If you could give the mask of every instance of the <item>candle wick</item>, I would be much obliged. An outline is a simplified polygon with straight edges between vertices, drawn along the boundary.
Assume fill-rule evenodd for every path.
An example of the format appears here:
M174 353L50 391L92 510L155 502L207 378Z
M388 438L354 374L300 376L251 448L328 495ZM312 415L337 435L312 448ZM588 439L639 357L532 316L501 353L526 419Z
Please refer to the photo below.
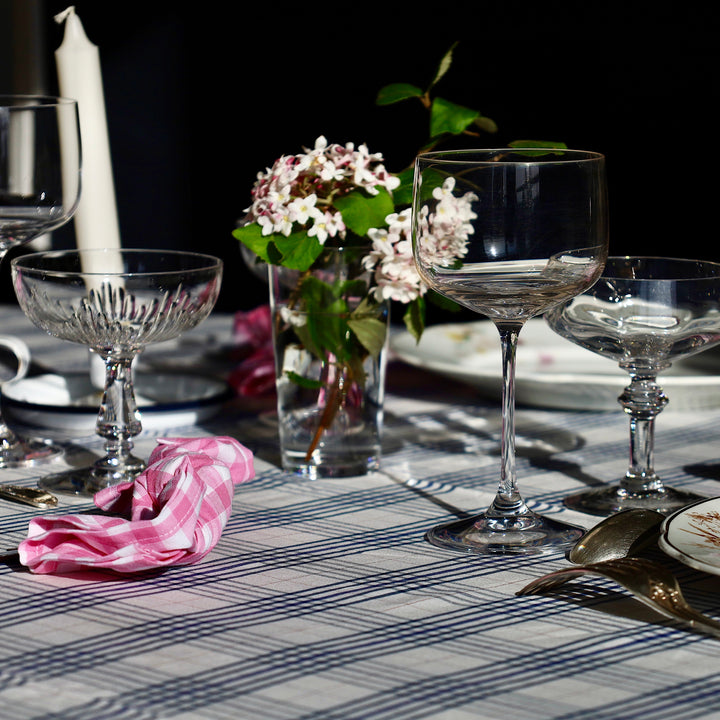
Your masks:
M54 16L54 20L59 24L65 21L69 15L75 15L75 6L71 5L63 11Z

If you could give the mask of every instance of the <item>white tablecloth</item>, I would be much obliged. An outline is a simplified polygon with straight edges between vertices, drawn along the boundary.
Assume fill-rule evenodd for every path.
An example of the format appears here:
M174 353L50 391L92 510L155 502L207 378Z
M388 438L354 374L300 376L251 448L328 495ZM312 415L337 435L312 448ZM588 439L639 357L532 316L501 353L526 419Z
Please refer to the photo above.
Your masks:
M135 448L147 456L158 435L232 434L256 453L257 479L237 487L231 520L215 550L199 564L131 578L96 572L73 576L36 576L14 563L0 565L0 717L9 720L31 718L170 718L186 720L413 720L674 718L720 717L720 642L664 620L605 580L578 580L557 595L518 597L514 593L534 577L569 564L561 554L536 557L481 557L444 551L425 542L425 530L462 512L484 509L495 492L498 474L498 405L469 389L393 367L389 376L383 471L359 478L307 481L285 474L276 466L277 444L272 408L238 400L201 427L183 427L143 433ZM627 468L627 421L621 411L594 413L519 408L519 485L531 506L590 528L599 519L565 510L562 498L581 488L615 481ZM711 495L719 494L720 411L664 412L657 424L656 466L668 483ZM720 579L673 563L688 599L710 615L720 616ZM30 338L36 360L60 367L70 345L35 334L23 317L7 308L3 313L4 332ZM4 546L16 544L36 510L0 501L0 537ZM34 484L42 474L67 462L63 460L26 469L0 471L2 481ZM100 438L87 437L68 445L68 462L101 449ZM231 318L215 317L207 329L229 330ZM74 505L64 498L55 513L65 513Z

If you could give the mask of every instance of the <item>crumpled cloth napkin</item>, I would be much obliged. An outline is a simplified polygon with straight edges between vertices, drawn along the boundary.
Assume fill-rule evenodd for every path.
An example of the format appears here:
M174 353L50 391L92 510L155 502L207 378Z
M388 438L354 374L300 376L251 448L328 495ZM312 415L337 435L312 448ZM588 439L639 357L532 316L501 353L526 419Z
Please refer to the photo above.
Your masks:
M133 481L106 488L94 495L96 507L122 517L85 514L37 517L30 521L27 538L18 546L20 562L35 573L65 573L94 568L129 573L172 565L192 564L207 555L216 544L229 518L235 485L254 477L253 454L231 436L197 438L162 438L150 456L146 470Z
M258 397L272 395L275 391L275 371L271 313L269 305L265 304L249 311L238 311L234 317L233 336L235 343L248 353L229 374L228 381L240 397Z

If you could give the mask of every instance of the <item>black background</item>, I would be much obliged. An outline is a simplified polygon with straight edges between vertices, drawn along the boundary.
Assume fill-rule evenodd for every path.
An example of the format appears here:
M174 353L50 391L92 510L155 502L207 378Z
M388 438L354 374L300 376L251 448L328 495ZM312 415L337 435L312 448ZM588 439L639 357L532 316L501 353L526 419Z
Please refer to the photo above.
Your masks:
M473 147L502 146L515 139L558 140L574 148L599 151L607 155L611 214L611 254L662 254L720 260L716 214L718 202L718 25L712 5L618 6L599 11L591 6L515 5L475 10L452 5L432 6L439 23L413 5L391 18L388 7L356 6L353 13L306 7L297 17L273 4L256 10L239 3L103 2L78 0L74 5L89 38L100 49L122 241L126 247L171 247L211 252L227 263L219 309L247 309L266 301L266 288L243 264L231 230L249 203L254 176L281 155L300 152L322 134L329 142L367 144L371 152L382 152L391 172L405 168L427 137L427 115L418 103L379 108L374 101L379 88L394 81L426 86L439 60L455 39L441 23L469 30L456 49L453 67L436 91L447 99L479 110L499 124L499 133L453 143ZM57 93L53 53L62 41L63 28L52 19L70 3L41 1L41 64L45 92ZM53 237L56 245L72 243L72 225Z

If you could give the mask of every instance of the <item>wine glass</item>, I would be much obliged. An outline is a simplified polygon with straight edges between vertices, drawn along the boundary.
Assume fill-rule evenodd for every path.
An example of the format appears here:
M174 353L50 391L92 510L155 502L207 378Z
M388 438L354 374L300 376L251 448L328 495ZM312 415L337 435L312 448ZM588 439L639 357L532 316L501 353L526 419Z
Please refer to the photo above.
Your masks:
M77 104L74 100L50 96L0 95L0 263L10 249L28 242L67 223L74 213L79 203L81 154ZM0 468L26 466L62 455L62 448L47 440L21 437L7 426L0 411Z
M528 319L586 290L598 279L607 256L608 242L605 166L603 155L589 151L527 149L496 149L490 150L444 151L421 154L416 158L413 206L413 240L415 263L424 282L435 291L478 313L488 316L498 328L502 350L502 425L500 481L491 506L481 514L433 528L425 537L436 546L473 553L536 554L558 550L574 543L583 532L581 528L541 516L530 509L517 488L515 461L515 360L518 335Z
M222 263L218 258L193 252L135 249L42 251L16 258L11 263L12 278L20 307L36 326L59 338L86 345L101 357L105 366L105 385L95 430L105 441L105 455L89 467L69 470L44 476L39 483L40 487L51 492L90 496L102 488L131 480L145 468L146 463L132 454L133 440L141 431L141 418L134 395L132 361L147 344L169 340L196 326L209 315L218 297L222 274Z
M669 400L655 378L676 360L706 349L720 342L720 264L695 260L654 257L611 257L599 281L584 294L547 312L546 321L555 332L580 346L616 361L629 374L630 382L618 399L630 419L630 462L626 475L618 485L575 494L565 499L566 506L594 515L608 515L625 509L642 508L666 513L701 499L697 494L665 486L653 467L655 417L663 410Z

